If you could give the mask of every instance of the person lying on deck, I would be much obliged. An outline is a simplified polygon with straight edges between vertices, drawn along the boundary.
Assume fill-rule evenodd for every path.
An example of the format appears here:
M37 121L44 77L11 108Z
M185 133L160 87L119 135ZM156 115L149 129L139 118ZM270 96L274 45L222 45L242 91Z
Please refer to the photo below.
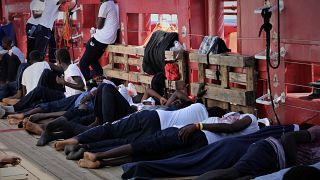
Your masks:
M31 130L35 129L42 134L37 144L38 146L42 146L46 144L51 141L58 139L66 139L72 137L89 129L95 126L113 122L137 111L137 108L129 104L129 100L125 98L127 92L121 92L122 94L112 85L108 84L101 84L97 90L97 94L95 100L95 106L94 110L97 118L89 127L87 124L78 123L76 117L80 115L82 110L75 110L65 114L63 116L56 119L45 126L41 127L35 124L29 122L25 124L27 128ZM178 90L168 101L168 103L180 98L183 97L187 97L182 95ZM174 108L179 108L176 104ZM151 108L143 107L145 109L149 109ZM156 106L151 109L156 109ZM71 122L70 119L74 119ZM162 109L166 108L161 107Z
M9 164L13 165L11 166L15 166L19 164L20 164L21 160L19 157L7 155L0 155L0 168L4 167Z
M173 111L157 110L152 110L150 111L146 110L135 113L132 114L128 117L123 118L113 123L106 123L102 125L92 128L87 131L76 136L70 139L64 141L56 142L55 146L57 150L63 150L65 145L70 144L85 144L104 140L113 139L124 138L128 140L129 142L136 139L151 135L157 131L176 126L182 126L195 123L198 123L205 119L209 117L215 117L215 109L206 109L204 105L199 103L195 103L185 108Z
M82 151L89 147L88 151L93 151L98 153L84 152L84 159L79 160L79 166L87 168L98 168L100 167L117 165L130 162L148 160L153 160L166 158L185 153L191 152L202 147L228 137L231 137L253 133L259 130L257 119L253 114L245 114L241 115L238 113L233 112L225 115L221 118L217 117L212 117L205 120L200 123L192 124L179 128L179 126L165 129L157 132L152 135L131 143L103 152L103 149L111 148L106 146L96 149L95 144L80 145L76 148L71 146L65 149L68 154L69 159L75 154L81 154L78 152L68 152L68 148L76 149Z
M70 54L67 49L59 49L57 52L58 65L64 70L64 77L56 77L56 81L57 83L65 86L65 93L42 86L38 86L21 99L18 103L12 106L0 106L8 113L12 113L24 110L33 106L35 102L39 102L40 99L43 102L47 102L56 100L71 96L80 93L85 90L84 78L79 69L75 64L71 64ZM24 71L23 79L25 79L25 73L30 72L26 70L28 70L31 66ZM30 53L31 57L34 51Z
M247 151L232 167L225 169L221 169L210 171L204 174L197 178L199 180L228 179L232 179L241 178L251 179L258 176L264 175L292 166L297 165L298 147L299 144L303 144L308 143L315 141L320 140L320 126L315 126L303 131L293 132L285 134L279 140L272 137L268 137L267 139L261 140L250 146Z
M281 138L282 135L289 132L298 131L299 127L296 125L285 125L283 126L271 126L265 127L255 133L237 137L229 138L219 141L195 151L194 152L166 159L154 161L147 161L125 164L123 167L124 173L122 176L123 179L127 179L137 177L153 178L160 177L171 177L194 176L198 176L204 173L215 170L234 167L237 162L243 162L242 170L247 170L252 173L271 170L263 168L272 166L268 163L272 161L274 167L277 164L275 160L272 146L269 145L264 142L266 138L272 137L276 139ZM248 153L250 154L254 151L255 160L247 159L251 161L246 165L244 161L238 161L242 158L246 158ZM315 134L312 128L308 129L311 134ZM264 147L260 146L260 140L263 141ZM248 165L253 163L257 166L255 167Z

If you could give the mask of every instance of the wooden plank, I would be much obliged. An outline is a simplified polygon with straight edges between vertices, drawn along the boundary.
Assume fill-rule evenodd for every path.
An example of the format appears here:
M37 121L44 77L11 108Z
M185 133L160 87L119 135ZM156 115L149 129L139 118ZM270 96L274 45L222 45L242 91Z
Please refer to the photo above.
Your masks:
M216 54L214 55L209 55L209 63L212 64L222 65L226 66L235 67L248 67L253 66L255 62L253 57L236 55L230 54Z
M229 72L229 82L244 85L246 86L247 76L246 74L241 73ZM209 79L217 80L216 73L216 71L214 70L209 69L205 69L205 77ZM220 79L223 79L224 78L223 74L221 74Z
M125 59L124 66L124 70L125 72L129 72L129 68L128 59L128 55L126 54L124 54L124 61Z
M217 106L226 110L230 110L230 104L228 102L224 102L210 99L207 99L207 107L210 107Z
M183 59L179 60L178 59L178 63L180 75L181 76L180 79L181 80L185 82L186 82L187 73L186 64L185 60Z
M221 78L220 76L221 83L221 87L225 88L229 88L229 78L228 67L226 66L220 66L220 70Z
M207 55L205 54L193 53L189 53L189 58L191 62L195 62L207 64Z
M107 49L106 50L106 51L116 53L131 55L138 55L143 56L144 54L144 48L136 46L131 46L115 45L108 45Z
M124 72L120 70L104 69L104 73L107 77L111 77L120 79L125 80L129 80L129 73Z
M109 59L109 62L107 66L106 67L106 68L111 69L115 68L114 67L114 54L113 53L109 53L108 55Z
M185 59L185 51L165 51L165 60L168 61L173 61L181 59Z
M249 67L245 69L247 70L247 75L246 79L247 83L246 89L249 91L255 91L256 89L256 84L257 76L255 72L255 68L253 67Z
M205 67L204 66L206 65L199 63L198 64L198 82L200 83L204 83L205 81Z
M235 83L247 86L247 74L240 73L230 72L229 71L229 75L230 79L229 77L231 83Z
M255 61L253 57L248 56L244 56L232 54L216 54L214 55L209 55L209 63L211 64L228 66L233 67L247 67L254 66ZM207 64L207 55L203 54L194 53L190 53L189 56L190 61L195 62L201 63L203 64Z
M249 105L253 105L255 101L254 96L254 92L252 91L248 91L240 89L226 89L219 87L221 86L213 85L206 85L207 93L204 97L207 98L220 101L227 102L239 105L247 106ZM196 94L199 86L199 84L195 83L191 83L191 92L194 96Z

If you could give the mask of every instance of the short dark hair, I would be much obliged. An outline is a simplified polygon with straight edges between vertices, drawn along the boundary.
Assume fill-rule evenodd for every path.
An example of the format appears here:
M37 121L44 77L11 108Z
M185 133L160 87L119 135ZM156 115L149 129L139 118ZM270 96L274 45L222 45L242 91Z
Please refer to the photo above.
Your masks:
M56 52L56 58L59 62L60 63L70 64L71 63L71 59L70 54L68 50L69 49L63 48L59 49Z
M29 55L30 59L30 61L35 62L39 62L43 61L43 57L41 53L37 50L32 50L34 51L31 51Z
M220 118L227 113L226 110L223 109L217 106L212 107L208 108L207 109L209 118L210 117L220 117Z
M283 179L284 180L316 180L320 179L320 170L316 168L311 166L306 166L301 165L294 167L289 170L284 174Z
M12 40L9 36L5 36L2 40L2 44L12 45L13 41Z

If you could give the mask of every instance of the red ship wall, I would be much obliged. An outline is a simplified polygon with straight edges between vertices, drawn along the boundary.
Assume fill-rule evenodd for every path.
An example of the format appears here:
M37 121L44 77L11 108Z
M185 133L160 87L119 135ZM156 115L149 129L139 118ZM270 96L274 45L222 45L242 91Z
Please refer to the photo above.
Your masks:
M316 19L317 15L317 7L320 7L320 1L316 0L309 0L305 1L295 0L284 0L284 8L281 14L281 46L285 48L288 53L281 60L281 64L279 68L271 71L273 94L279 96L282 92L286 92L286 102L282 104L276 109L280 117L280 121L285 124L292 123L305 123L320 124L320 100L316 99L309 99L308 95L313 91L308 85L309 82L320 79L320 35L318 31L320 24ZM218 35L223 36L223 18L221 21L221 13L223 13L223 2L219 0L170 0L162 1L138 0L134 1L130 0L117 0L120 10L121 33L120 43L134 45L141 45L144 39L151 30L150 19L150 14L176 14L178 18L178 28L180 41L191 51L198 48L204 35ZM254 55L265 50L265 37L258 38L258 33L263 20L259 14L254 14L254 10L263 5L263 0L237 0L238 52L247 55ZM29 4L30 0L2 0L1 9L1 19L13 22L15 27L16 36L18 40L18 46L25 51L26 49L25 24L29 15ZM99 6L99 0L78 0L83 9L77 12L77 18L73 23L73 33L83 33L83 38L77 42L76 47L75 59L81 57L84 45L90 37L89 29L95 26L95 19ZM265 60L258 60L259 77L257 98L267 92L267 77ZM260 118L266 116L272 118L274 117L270 106L257 105ZM197 81L197 65L189 63L189 81L193 82ZM273 25L273 35L277 30L277 13L274 13L271 22ZM276 52L276 40L272 40L272 50ZM101 60L104 64L107 63L107 52ZM57 22L57 29L61 28L61 22ZM275 4L275 0L270 1Z

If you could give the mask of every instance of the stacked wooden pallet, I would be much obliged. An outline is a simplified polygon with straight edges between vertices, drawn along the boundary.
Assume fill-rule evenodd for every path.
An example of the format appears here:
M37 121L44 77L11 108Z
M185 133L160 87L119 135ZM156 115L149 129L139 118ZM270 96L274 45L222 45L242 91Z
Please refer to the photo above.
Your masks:
M256 86L256 82L255 59L252 57L244 56L233 54L226 54L210 55L208 56L204 54L194 53L190 53L189 58L191 62L196 62L198 65L198 83L191 83L191 93L195 96L197 92L200 84L205 82L208 84L204 87L207 89L207 94L204 96L207 104L207 106L219 106L222 108L227 109L231 111L241 111L256 114L255 103ZM211 70L214 68L207 68L213 66L219 66L218 70L220 75L218 78L217 76L216 70ZM216 80L214 81L219 83L211 83L212 80ZM234 70L238 70L241 69L243 70L239 72Z
M136 83L136 87L137 91L143 93L146 86L149 86L151 82L153 76L149 75L144 72L142 67L144 52L144 48L135 46L111 45L109 45L106 51L109 53L109 64L104 67L104 72L106 76L125 80L131 82ZM186 77L185 76L186 72L185 67L185 63L184 58L185 60L184 52L180 52L166 51L165 53L166 61L178 63L179 67L180 76L180 80L170 82L166 81L167 87L171 87L173 89L184 89L185 85L185 81Z

